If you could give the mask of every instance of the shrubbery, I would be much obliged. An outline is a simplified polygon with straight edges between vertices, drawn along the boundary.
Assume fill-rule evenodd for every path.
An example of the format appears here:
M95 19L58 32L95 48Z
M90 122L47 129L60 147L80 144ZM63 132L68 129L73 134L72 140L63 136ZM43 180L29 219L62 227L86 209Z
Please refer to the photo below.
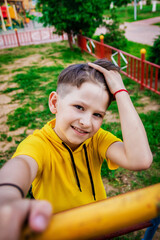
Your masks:
M106 44L114 47L120 49L123 47L127 45L127 39L126 39L124 34L125 32L124 30L120 29L120 23L117 17L116 13L116 9L114 8L112 9L111 10L111 16L109 18L109 22L105 22L104 24L105 28L106 26L107 32L104 36L104 43ZM97 36L93 38L99 41L99 37Z
M155 39L154 43L152 48L151 46L151 49L149 55L149 61L150 61L158 65L160 65L160 35Z

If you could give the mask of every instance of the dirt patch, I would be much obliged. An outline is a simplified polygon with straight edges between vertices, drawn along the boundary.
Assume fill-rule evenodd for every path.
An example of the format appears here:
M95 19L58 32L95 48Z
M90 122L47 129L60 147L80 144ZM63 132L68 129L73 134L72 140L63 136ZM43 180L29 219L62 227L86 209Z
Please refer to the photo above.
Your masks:
M8 88L8 84L6 83L4 83L0 85L0 91L3 91L7 89Z
M0 84L0 91L5 91L8 87L10 88L14 88L18 87L18 84L14 83L9 84L9 87L8 85L7 81L5 84L4 82L1 86Z
M1 96L0 94L0 103L1 105L10 103L11 102L11 98L6 95L2 94Z
M54 59L54 64L61 65L63 65L65 69L66 66L64 64L63 60L58 59Z
M5 74L0 75L1 82L7 82L5 81L10 82L8 81L12 80L13 76L17 75L17 72L15 72L14 73L10 73L3 75ZM22 72L18 72L19 73L24 73ZM12 83L15 84L17 83ZM12 86L7 86L10 87ZM12 68L12 70L13 70L13 69ZM4 86L3 85L3 87L4 87ZM2 88L2 90L3 90L3 89ZM5 90L5 89L4 88L4 90Z
M56 52L52 54L49 54L49 56L58 57L60 57L61 52L60 54L60 52Z
M21 134L23 134L26 129L26 127L22 127L15 130L16 131L11 131L6 134L9 136L17 136Z
M106 194L110 194L114 195L118 192L120 191L116 188L115 188L109 184L109 182L107 178L102 178L103 183L106 193Z
M145 105L142 107L136 107L136 109L138 113L142 113L142 112L146 114L147 113L150 111L159 111L160 107L159 103L158 105L156 101L150 101L150 98L146 96L144 97L142 97L138 102L138 103L143 104Z
M6 115L14 110L19 107L19 104L15 103L16 104L8 104L0 105L1 110L0 113L0 117L6 116Z
M4 123L5 124L0 124L0 132L3 133L7 133L9 131L9 127ZM6 117L6 116L5 115L5 117Z
M40 65L41 66L51 66L55 65L54 62L48 59L43 59L45 60L41 60Z
M7 94L10 96L16 95L17 93L21 93L25 91L22 89L18 89L16 90L15 90Z
M6 115L0 118L0 124L5 123L6 123L7 120L7 116Z
M114 113L110 112L112 111L107 111L105 116L104 119L106 122L106 123L109 122L119 122L119 118L118 114Z
M5 152L6 151L12 147L15 147L16 145L15 141L13 139L11 142L7 142L7 141L0 142L0 150L1 152Z
M26 132L27 136L28 135L32 134L35 130L31 129L27 129Z
M39 63L41 58L41 55L39 54L35 54L24 58L21 58L15 61L13 61L15 62L11 64L6 66L5 64L5 69L9 70L10 71L23 67L27 66L31 66L34 63Z

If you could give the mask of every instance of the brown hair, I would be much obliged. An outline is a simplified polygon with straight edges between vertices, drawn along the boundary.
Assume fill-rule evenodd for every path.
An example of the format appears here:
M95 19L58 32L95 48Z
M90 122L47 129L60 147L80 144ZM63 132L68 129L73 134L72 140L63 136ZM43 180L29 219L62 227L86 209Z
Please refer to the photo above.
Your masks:
M107 85L104 77L102 73L91 67L86 63L84 64L75 64L71 65L62 71L59 76L57 86L57 92L60 93L62 92L64 96L65 94L64 88L65 89L67 94L67 85L70 86L70 85L75 86L78 88L85 82L92 82L97 84L101 84L109 94L109 106L112 100L113 100L113 96L110 91ZM111 62L106 59L100 59L93 62L94 63L108 70L114 70L120 72L120 68L117 66L116 66Z

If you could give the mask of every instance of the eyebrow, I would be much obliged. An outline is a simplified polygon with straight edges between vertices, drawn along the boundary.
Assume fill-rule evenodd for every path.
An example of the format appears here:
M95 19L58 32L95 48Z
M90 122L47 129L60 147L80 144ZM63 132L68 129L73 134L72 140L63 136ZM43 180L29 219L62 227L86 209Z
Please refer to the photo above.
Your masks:
M83 106L88 107L88 105L82 101L76 101L76 104L85 105ZM96 110L95 112L100 113L104 115L106 115L106 112L100 110Z

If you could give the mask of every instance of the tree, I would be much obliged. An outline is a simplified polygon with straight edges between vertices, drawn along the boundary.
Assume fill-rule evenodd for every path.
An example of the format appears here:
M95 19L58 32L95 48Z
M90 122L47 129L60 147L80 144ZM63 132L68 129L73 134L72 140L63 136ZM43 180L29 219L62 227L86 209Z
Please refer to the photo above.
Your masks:
M104 25L107 29L107 33L104 36L104 41L105 43L114 47L120 49L125 46L127 45L127 39L125 37L125 31L121 29L120 28L120 23L118 19L117 20L116 9L114 8L110 10L111 12L111 16L109 18L110 21L108 23L104 23Z
M118 7L120 7L124 5L125 7L127 4L133 2L130 0L113 0L114 5Z
M146 5L151 5L151 0L146 0Z
M92 36L96 29L103 21L103 13L106 7L106 0L38 0L38 5L37 5L41 10L43 15L41 18L41 22L43 22L45 26L49 25L50 26L55 26L56 30L56 33L61 34L63 33L61 32L65 32L68 34L68 38L70 46L72 49L71 40L71 34L77 34L81 32L86 35L88 36Z

